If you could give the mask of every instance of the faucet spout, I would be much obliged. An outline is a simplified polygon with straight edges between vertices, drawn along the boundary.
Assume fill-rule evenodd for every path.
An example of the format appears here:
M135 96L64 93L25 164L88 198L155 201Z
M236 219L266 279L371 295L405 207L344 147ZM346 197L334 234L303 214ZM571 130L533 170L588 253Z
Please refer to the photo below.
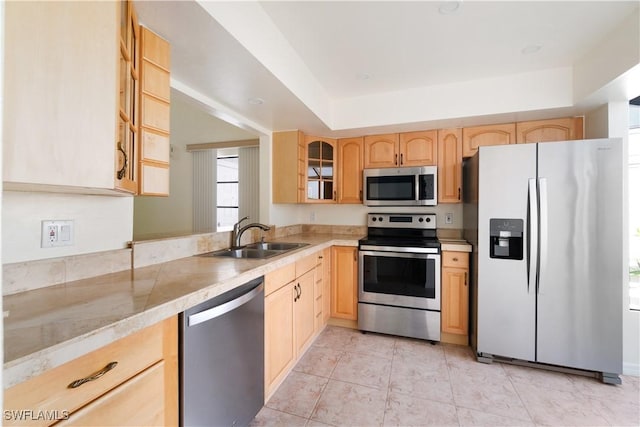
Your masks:
M245 220L249 219L249 217L244 217L237 222L234 226L232 234L232 248L235 249L241 247L241 239L244 232L251 228L259 228L263 230L263 231L267 231L271 229L271 227L260 223L251 223L244 226L240 228L240 224Z

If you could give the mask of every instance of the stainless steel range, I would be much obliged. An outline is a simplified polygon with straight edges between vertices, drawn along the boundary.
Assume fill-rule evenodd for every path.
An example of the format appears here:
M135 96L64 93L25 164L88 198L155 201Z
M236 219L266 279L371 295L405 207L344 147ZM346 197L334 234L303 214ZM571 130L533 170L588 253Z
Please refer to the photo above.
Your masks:
M358 318L358 326L360 330L438 341L440 340L440 312L441 308L440 287L440 244L436 236L436 214L409 214L369 213L368 218L368 235L359 241Z

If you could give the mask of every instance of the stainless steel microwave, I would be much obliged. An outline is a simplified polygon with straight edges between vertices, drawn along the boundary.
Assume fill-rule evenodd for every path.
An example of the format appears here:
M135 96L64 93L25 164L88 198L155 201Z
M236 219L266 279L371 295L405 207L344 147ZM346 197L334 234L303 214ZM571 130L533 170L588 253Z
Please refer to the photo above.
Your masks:
M387 168L375 169L365 169L363 173L364 191L364 203L369 206L437 206L437 166L418 167Z

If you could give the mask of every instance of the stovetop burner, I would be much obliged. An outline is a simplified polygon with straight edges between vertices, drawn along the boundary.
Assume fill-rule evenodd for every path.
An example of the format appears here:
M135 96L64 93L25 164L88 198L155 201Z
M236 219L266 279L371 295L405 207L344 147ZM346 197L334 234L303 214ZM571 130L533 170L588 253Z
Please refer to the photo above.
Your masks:
M369 213L368 220L367 236L359 241L359 246L377 246L411 248L434 248L440 251L440 244L436 235L436 215L431 213L421 214L407 214Z

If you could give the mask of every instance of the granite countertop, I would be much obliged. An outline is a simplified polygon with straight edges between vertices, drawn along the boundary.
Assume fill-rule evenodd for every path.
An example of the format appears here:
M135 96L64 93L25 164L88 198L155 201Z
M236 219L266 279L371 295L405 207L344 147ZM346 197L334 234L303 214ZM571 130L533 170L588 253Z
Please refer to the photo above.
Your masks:
M192 256L162 263L10 295L4 297L4 359L3 386L8 388L146 327L172 316L255 278L333 245L356 246L360 236L333 234L299 234L276 240L281 241L308 243L305 247L263 260Z

